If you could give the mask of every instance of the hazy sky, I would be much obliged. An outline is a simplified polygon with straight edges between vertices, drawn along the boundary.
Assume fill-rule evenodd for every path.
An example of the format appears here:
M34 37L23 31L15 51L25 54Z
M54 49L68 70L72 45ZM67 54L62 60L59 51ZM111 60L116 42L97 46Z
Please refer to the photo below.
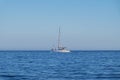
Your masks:
M23 50L23 49L28 50L36 50L51 49L52 47L57 45L58 27L61 26L62 38L62 44L70 49L89 50L101 50L105 49L114 50L119 49L120 51L120 0L0 0L0 50L20 50L18 49Z

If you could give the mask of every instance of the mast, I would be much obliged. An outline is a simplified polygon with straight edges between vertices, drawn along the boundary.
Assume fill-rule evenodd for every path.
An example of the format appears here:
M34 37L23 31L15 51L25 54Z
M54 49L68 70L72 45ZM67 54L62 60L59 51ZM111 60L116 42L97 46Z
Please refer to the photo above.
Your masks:
M60 47L60 39L61 33L60 28L59 26L59 30L58 39L58 50Z

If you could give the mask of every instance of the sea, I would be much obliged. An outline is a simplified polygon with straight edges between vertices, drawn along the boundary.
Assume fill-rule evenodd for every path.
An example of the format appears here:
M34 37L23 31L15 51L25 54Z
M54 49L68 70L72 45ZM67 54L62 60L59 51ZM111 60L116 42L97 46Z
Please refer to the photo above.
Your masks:
M76 50L78 51L73 51L70 53L55 53L48 51L0 51L0 80L120 80L120 51L108 51L110 50L104 51L82 51Z

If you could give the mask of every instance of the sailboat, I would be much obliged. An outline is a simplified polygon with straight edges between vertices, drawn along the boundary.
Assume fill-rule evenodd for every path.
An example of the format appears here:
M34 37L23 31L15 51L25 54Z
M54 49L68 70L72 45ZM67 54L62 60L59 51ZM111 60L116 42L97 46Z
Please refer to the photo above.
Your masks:
M71 51L65 48L67 47L65 47L61 46L61 42L60 44L61 40L60 42L61 33L60 28L59 26L59 30L58 39L58 47L57 48L53 48L52 51L52 52L56 52L65 53L69 53Z

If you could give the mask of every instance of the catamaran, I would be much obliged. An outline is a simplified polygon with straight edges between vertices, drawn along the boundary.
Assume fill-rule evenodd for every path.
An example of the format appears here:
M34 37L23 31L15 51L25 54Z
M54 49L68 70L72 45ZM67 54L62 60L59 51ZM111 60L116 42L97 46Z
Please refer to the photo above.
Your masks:
M67 47L65 47L61 46L61 40L60 42L61 33L60 28L59 26L59 30L58 39L58 47L57 48L53 48L52 51L53 52L67 53L71 51L65 48Z

